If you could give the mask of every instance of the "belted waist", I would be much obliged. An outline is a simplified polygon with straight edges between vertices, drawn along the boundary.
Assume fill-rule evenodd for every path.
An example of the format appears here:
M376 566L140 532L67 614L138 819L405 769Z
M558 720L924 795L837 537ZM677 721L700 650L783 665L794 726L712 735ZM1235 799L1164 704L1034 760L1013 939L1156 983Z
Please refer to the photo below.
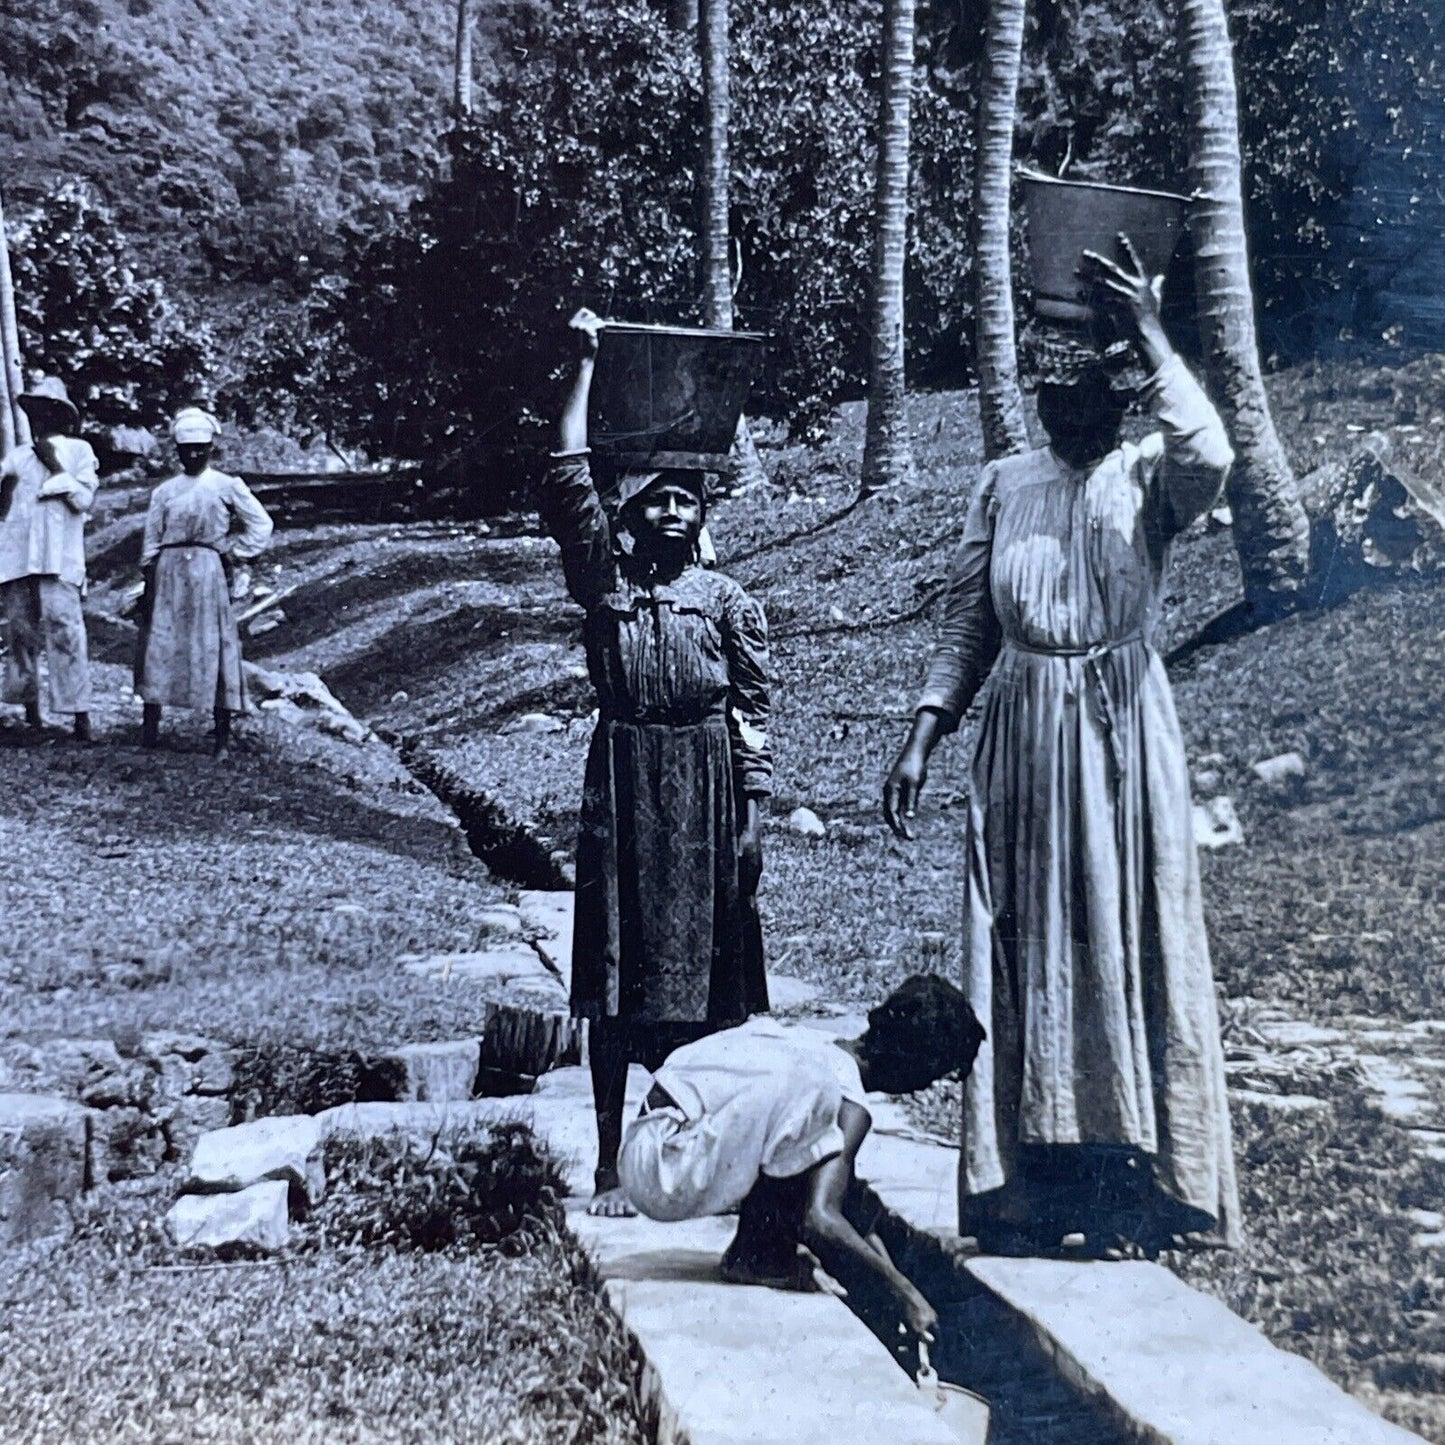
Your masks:
M726 714L722 707L706 709L668 708L617 709L599 708L599 721L630 726L701 727L710 725L726 727Z
M1142 631L1137 630L1127 635L1114 639L1109 639L1085 646L1029 644L1015 639L1007 639L1005 647L1026 654L1045 657L1078 658L1089 660L1097 660L1133 645L1148 645Z
M156 551L180 549L198 549L209 550L223 557L227 555L216 545L200 541L186 541L184 542L165 542L160 544Z

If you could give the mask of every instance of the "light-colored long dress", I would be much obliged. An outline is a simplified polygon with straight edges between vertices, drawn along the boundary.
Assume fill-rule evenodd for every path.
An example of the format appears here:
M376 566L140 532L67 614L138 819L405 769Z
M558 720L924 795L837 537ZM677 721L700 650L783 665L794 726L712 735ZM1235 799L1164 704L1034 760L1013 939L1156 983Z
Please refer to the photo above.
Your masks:
M1121 1147L1148 1156L1164 1205L1176 1205L1174 1228L1235 1238L1238 1205L1218 1021L1202 907L1186 757L1164 665L1151 646L1171 538L1216 499L1233 456L1218 414L1178 358L1172 356L1148 384L1159 432L1112 452L1090 473L1070 469L1046 449L986 465L951 572L944 618L919 707L937 708L952 729L987 679L972 777L965 926L965 989L988 1035L965 1089L959 1212L965 1233L994 1217L1031 1146L1092 1145Z
M155 489L148 508L141 567L155 563L147 623L143 626L137 672L137 689L146 704L243 712L246 706L239 635L232 609L223 555L244 561L261 553L272 532L272 520L242 480L207 467L199 476L177 475Z

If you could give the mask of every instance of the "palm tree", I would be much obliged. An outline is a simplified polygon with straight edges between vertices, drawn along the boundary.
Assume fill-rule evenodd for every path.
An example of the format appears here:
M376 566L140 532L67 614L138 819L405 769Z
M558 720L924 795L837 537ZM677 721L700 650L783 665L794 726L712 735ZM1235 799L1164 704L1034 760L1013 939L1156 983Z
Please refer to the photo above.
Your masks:
M455 45L454 93L453 98L455 115L460 119L469 116L473 109L473 75L471 7L470 0L457 0L457 20Z
M913 461L908 429L904 342L904 275L906 258L911 94L914 62L915 0L884 0L880 85L881 97L876 183L869 391L861 483L864 493L912 479Z
M706 323L712 327L731 330L734 324L733 286L730 261L730 123L729 0L699 0L697 24L704 114L704 156L701 170L702 230L702 285ZM733 487L767 480L745 419L740 416L729 463L729 482Z
M23 387L18 329L12 277L4 222L3 207L0 207L0 354L0 409L0 449L7 453L18 443L29 442L30 434L28 420L18 404L17 398Z
M1026 450L1029 443L1018 379L1010 253L1010 203L1012 158L1026 0L990 0L978 108L973 217L976 364L979 376L979 399L986 459L990 459Z
M1247 599L1253 614L1262 621L1289 611L1303 602L1309 563L1309 524L1289 462L1279 440L1262 383L1243 213L1237 96L1231 44L1223 0L1180 0L1178 15L1191 123L1191 168L1196 197L1191 221L1196 253L1195 275L1206 369L1212 393L1231 432L1237 457L1227 488Z

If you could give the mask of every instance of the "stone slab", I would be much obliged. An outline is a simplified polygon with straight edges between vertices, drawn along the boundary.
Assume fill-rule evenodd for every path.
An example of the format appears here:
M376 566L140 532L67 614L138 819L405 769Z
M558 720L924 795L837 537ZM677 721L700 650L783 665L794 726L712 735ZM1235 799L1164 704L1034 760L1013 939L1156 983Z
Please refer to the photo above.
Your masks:
M638 1344L645 1361L644 1389L658 1413L660 1445L960 1445L960 1437L943 1422L934 1407L845 1304L828 1293L800 1294L727 1284L718 1277L719 1260L736 1227L733 1219L713 1218L666 1225L644 1219L606 1220L591 1218L580 1200L569 1211L569 1223L596 1265L606 1300ZM983 1436L975 1435L967 1445L983 1445Z
M321 1198L325 1188L321 1126L316 1116L296 1115L268 1117L204 1134L196 1141L185 1191L189 1193L236 1193L264 1180L282 1180L312 1203Z
M69 1206L86 1189L89 1134L88 1110L70 1100L39 1094L0 1094L0 1244L22 1243L51 1235L69 1233L72 1223Z
M402 1046L384 1057L396 1067L399 1101L455 1102L469 1100L475 1091L481 1055L480 1040L474 1038L442 1042Z
M519 946L480 951L404 958L400 961L405 972L413 976L446 983L497 985L506 985L518 982L536 984L539 988L556 982L556 977L533 949Z
M207 1247L217 1249L241 1247L270 1252L284 1248L289 1238L288 1183L270 1179L235 1193L208 1195L183 1195L165 1216L165 1224L172 1240L181 1248Z
M1100 1400L1136 1439L1152 1445L1420 1445L1417 1436L1385 1422L1339 1388L1308 1361L1277 1348L1220 1302L1190 1288L1160 1266L1142 1263L1097 1263L979 1256L964 1265L970 1275L1027 1322L1062 1373L1087 1396Z
M518 897L523 926L535 936L535 948L570 991L571 980L575 894L571 891L523 890Z

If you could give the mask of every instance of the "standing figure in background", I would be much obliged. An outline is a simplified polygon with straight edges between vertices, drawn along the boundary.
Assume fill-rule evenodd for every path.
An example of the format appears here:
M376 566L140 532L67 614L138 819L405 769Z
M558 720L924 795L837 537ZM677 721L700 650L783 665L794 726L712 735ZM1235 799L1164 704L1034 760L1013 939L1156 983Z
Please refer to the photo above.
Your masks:
M1151 374L1144 388L1159 429L1136 445L1118 441L1127 401L1093 348L1059 337L1043 357L1037 407L1050 446L985 465L952 567L941 629L909 739L885 786L884 811L893 831L906 838L933 746L958 723L986 682L970 794L964 950L965 994L989 1035L965 1089L959 1227L994 1252L1050 1251L1075 1232L1100 1256L1152 1253L1180 1236L1200 1242L1232 1242L1238 1229L1238 1203L1219 1027L1203 913L1186 756L1163 661L1151 646L1171 540L1215 501L1234 458L1220 418L1169 343L1158 315L1162 278L1150 282L1124 238L1130 269L1089 254L1105 296L1123 309Z
M38 730L42 725L38 667L44 655L51 711L72 716L75 738L89 742L91 692L82 599L86 580L84 528L98 485L97 459L90 446L76 436L80 415L58 378L45 377L17 398L30 422L34 441L16 448L0 462L0 588L9 647L3 687L5 702L23 704L27 723Z
M158 745L162 708L168 706L213 710L215 724L215 756L223 759L228 753L232 715L246 711L240 640L230 597L231 562L255 558L264 548L273 530L272 520L242 480L213 469L210 463L220 423L199 407L187 407L177 414L171 428L183 472L160 485L150 498L141 561L146 580L136 666L136 687L144 703L143 744L150 749Z
M600 710L586 768L578 849L572 1012L589 1020L589 1050L600 1141L593 1213L634 1213L618 1185L617 1166L628 1064L634 1060L655 1069L672 1048L768 1010L756 892L761 870L761 810L771 790L771 762L765 731L770 706L764 611L734 580L698 565L705 506L702 474L682 471L624 474L611 519L594 489L588 459L587 408L601 322L584 310L571 323L583 340L583 357L559 427L560 445L543 487L542 514L560 546L569 593L586 611L584 643Z

